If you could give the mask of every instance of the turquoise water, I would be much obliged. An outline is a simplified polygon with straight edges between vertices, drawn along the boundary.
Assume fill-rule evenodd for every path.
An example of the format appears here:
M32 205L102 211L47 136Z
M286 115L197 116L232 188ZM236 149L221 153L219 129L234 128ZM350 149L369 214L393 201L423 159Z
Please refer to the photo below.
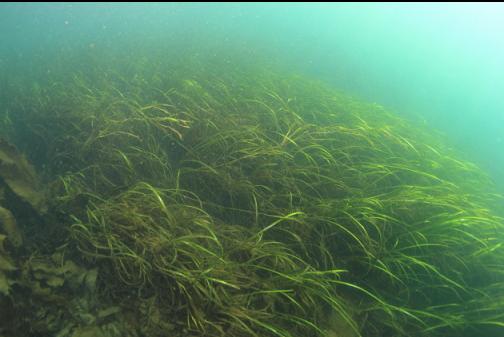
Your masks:
M500 186L504 186L504 157L502 149L504 138L504 64L504 46L502 42L504 5L498 3L488 4L386 4L230 4L215 3L211 4L1 4L0 69L8 69L10 76L26 71L36 60L69 50L82 48L113 49L139 41L177 41L198 49L207 46L218 46L222 52L228 48L243 48L258 56L275 60L293 71L304 72L368 101L377 102L401 114L419 116L432 127L448 135L455 147L486 169Z

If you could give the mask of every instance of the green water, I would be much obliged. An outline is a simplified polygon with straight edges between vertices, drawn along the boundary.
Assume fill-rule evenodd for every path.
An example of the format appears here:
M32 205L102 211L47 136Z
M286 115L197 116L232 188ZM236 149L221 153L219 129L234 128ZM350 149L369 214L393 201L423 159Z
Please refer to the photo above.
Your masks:
M161 44L166 41L184 44L193 48L196 54L200 48L214 46L223 54L228 49L244 48L254 57L272 58L293 71L303 71L369 101L377 102L406 115L417 115L426 120L430 126L447 134L455 146L465 152L492 174L497 183L502 186L504 161L501 149L504 123L502 91L504 70L501 62L504 52L500 37L504 28L500 19L504 10L500 4L355 4L220 4L216 4L86 5L76 4L2 5L1 67L9 71L1 77L23 74L40 60L68 50L84 50L94 45L96 49L112 49L133 48L140 43L150 41Z
M244 336L364 336L501 336L504 332L504 157L502 148L504 125L504 58L502 4L221 4L8 4L0 4L0 337L27 336Z

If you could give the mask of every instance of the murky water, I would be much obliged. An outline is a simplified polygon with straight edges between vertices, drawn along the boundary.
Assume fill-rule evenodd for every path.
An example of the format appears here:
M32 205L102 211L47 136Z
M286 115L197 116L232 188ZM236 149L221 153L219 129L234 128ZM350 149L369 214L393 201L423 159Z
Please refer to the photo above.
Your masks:
M501 42L504 8L501 4L106 4L5 4L0 5L0 336L344 336L501 336L504 332L504 202L504 153L501 149L504 126L504 46Z

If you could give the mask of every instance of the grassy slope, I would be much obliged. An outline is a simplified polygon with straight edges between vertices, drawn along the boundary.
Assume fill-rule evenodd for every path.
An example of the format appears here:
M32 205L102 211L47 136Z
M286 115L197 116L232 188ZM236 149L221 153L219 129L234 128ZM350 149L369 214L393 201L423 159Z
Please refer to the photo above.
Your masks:
M90 264L98 263L102 299L123 301L122 306L132 311L132 321L155 335L164 325L141 322L139 308L146 305L164 321L176 326L176 331L208 336L294 336L324 334L327 317L339 317L334 325L364 336L459 336L490 326L497 336L504 323L502 312L504 251L501 247L504 223L491 207L499 202L484 174L473 165L458 159L440 138L391 114L379 105L360 102L313 81L242 60L176 56L162 52L122 57L83 55L53 64L52 74L37 82L12 84L8 108L17 114L3 119L10 138L28 153L50 187L53 209L65 219L52 229L60 235L53 235L54 245L68 242L68 254Z

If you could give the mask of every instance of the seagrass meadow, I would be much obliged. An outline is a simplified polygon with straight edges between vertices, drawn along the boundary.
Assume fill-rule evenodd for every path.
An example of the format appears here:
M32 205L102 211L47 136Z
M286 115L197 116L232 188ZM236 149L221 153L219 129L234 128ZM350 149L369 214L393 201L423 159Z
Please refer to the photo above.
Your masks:
M45 200L40 208L11 184L11 170L0 170L4 195L1 204L16 221L1 215L4 224L0 238L0 336L34 336L301 337L369 337L500 336L504 335L504 238L503 201L484 172L448 146L443 137L421 123L405 120L377 103L363 102L306 76L293 74L285 68L237 55L210 55L158 50L106 53L91 50L62 53L43 67L44 72L9 79L2 87L2 136L23 155L38 183L28 184ZM15 159L0 156L2 168Z

